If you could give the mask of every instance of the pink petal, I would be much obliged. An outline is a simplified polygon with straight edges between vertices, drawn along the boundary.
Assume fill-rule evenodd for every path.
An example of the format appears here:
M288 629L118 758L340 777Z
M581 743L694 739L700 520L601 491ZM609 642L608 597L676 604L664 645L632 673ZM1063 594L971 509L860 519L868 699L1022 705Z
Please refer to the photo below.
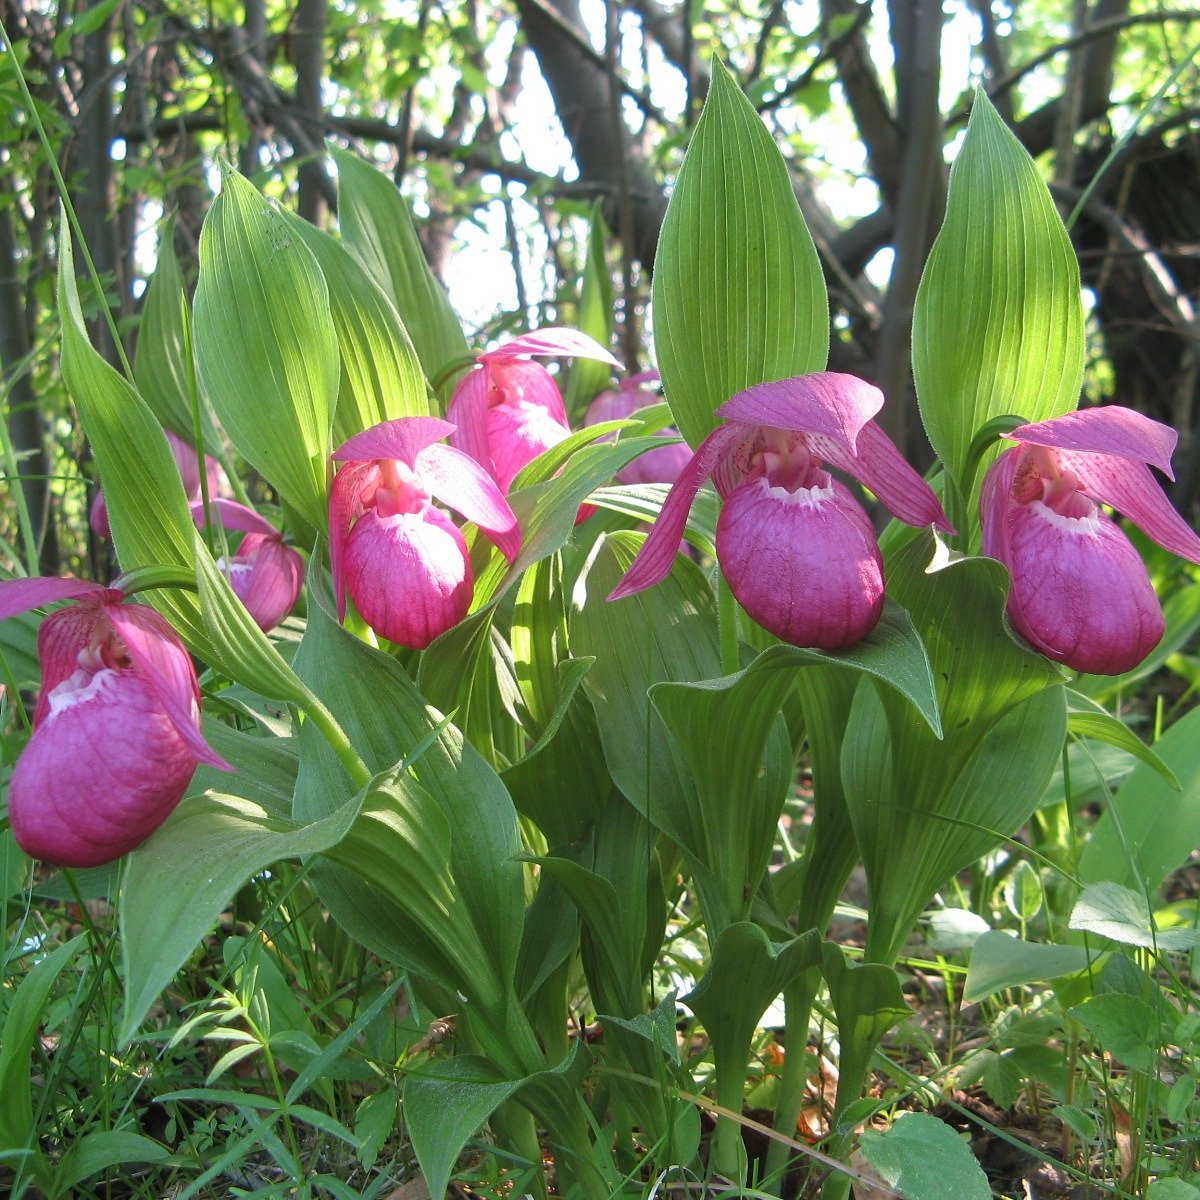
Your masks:
M696 494L721 460L738 443L754 432L738 424L729 423L718 427L700 445L669 493L659 516L622 581L609 596L609 600L621 599L659 583L670 573Z
M1073 412L1059 417L1018 427L1006 436L1016 441L1069 451L1081 451L1155 465L1172 480L1171 458L1178 440L1176 432L1168 426L1130 409L1113 405Z
M957 532L950 523L936 494L929 485L908 463L876 422L869 421L859 430L856 453L850 454L834 440L809 436L807 441L815 454L857 478L899 519L913 526L933 525L944 532L953 534Z
M51 692L78 670L78 654L110 630L106 608L96 603L86 602L65 607L45 618L38 630L38 656L42 671L42 684L33 720L35 730L49 713ZM119 600L122 594L105 590L110 597Z
M281 536L277 528L253 509L234 501L220 498L212 498L209 504L210 513L215 514L219 519L221 526L228 531L260 534L277 538ZM203 501L191 501L189 506L194 520L198 528L203 528L205 517Z
M833 372L819 372L753 386L736 394L717 410L717 415L727 420L749 425L763 425L795 432L820 435L853 454L859 432L883 406L884 398L880 389L852 375Z
M691 452L684 442L663 437L663 441L667 443L660 448L649 450L641 454L616 474L616 479L624 484L674 483L686 468L691 458Z
M112 861L140 844L166 819L183 795L196 769L196 757L163 709L148 679L135 671L102 670L86 688L37 727L14 770L9 793L11 824L18 844L30 855L62 866L91 867Z
M452 424L439 418L427 417L403 417L379 424L350 438L331 455L335 461L372 461L382 459L397 459L412 467L420 451L454 432Z
M0 620L19 615L29 610L67 599L79 600L108 601L120 599L123 594L93 582L66 577L32 577L0 581Z
M652 369L629 376L618 385L623 389L631 389L640 388L646 385L661 382L660 373L656 370Z
M516 477L530 463L547 450L565 440L571 434L565 418L561 421L544 405L521 397L489 407L487 418L487 430L489 453L494 470L494 477L501 490L507 493ZM537 364L519 364L533 366Z
M521 548L522 536L515 514L491 477L471 458L450 446L432 445L423 450L418 457L415 467L431 494L475 524L492 540L510 562L514 561Z
M196 449L170 429L164 429L165 436L179 469L185 493L189 499L199 496L200 490L199 460Z
M359 497L371 474L378 470L373 461L351 463L338 470L332 485L330 495L330 549L331 569L339 618L344 619L346 606L345 601L344 556L352 522L363 510Z
M401 646L420 650L463 619L468 611L473 593L473 576L465 542L459 530L442 512L430 505L419 513L400 513L381 519L373 509L357 522L349 538L345 562L346 585L363 619L379 635Z
M494 477L494 467L489 450L487 432L488 394L488 372L480 368L468 372L457 385L447 413L448 419L455 427L448 436L449 444L473 459Z
M1098 510L1089 518L1061 517L1039 501L1013 505L1009 514L1008 564L1013 581L1007 609L1014 627L1043 653L1075 670L1101 674L1120 674L1137 666L1161 640L1164 626L1161 609L1138 552L1114 523Z
M162 615L143 605L108 605L106 613L128 650L131 659L144 676L179 737L197 759L223 770L236 770L209 747L199 729L199 688L191 659L174 630Z
M620 370L621 364L610 352L589 336L577 330L561 327L547 327L527 333L504 343L496 349L478 356L481 363L496 362L521 356L540 355L556 357L580 357L593 359L609 363Z
M833 478L827 486L791 492L771 486L765 477L759 477L735 489L723 504L716 535L717 556L734 596L750 616L771 633L793 645L835 650L858 643L872 631L882 614L884 599L882 560L871 521L846 487Z
M488 395L489 417L497 409L516 405L528 409L540 408L556 423L569 432L569 425L562 396L552 374L540 364L525 359L492 361L486 364L489 390Z
M266 632L279 624L294 608L303 584L303 560L297 551L281 542L277 534L271 536L249 533L243 540L229 570L230 582L257 624Z
M1015 503L1011 493L1023 451L1018 446L1003 452L989 468L981 490L980 511L983 555L999 560L1007 565L1011 560L1008 531L1008 511Z
M107 541L112 541L111 528L103 492L101 489L96 494L89 511L89 524L96 536L101 539Z
M1060 465L1075 473L1089 496L1115 509L1130 519L1150 537L1169 551L1194 563L1200 563L1200 538L1173 507L1148 467L1139 461L1088 452L1059 450L1057 454Z

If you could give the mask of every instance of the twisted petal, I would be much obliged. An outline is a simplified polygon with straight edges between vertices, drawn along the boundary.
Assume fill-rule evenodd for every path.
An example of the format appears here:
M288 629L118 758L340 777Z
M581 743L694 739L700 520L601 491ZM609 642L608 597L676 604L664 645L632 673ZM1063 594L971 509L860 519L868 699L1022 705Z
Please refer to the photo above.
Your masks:
M431 417L404 417L380 423L348 439L331 455L335 461L359 462L386 459L399 460L413 468L418 454L427 447L453 433L454 428L451 422Z
M330 558L337 610L340 619L344 619L346 610L344 567L345 551L352 521L363 512L360 494L370 475L377 470L375 462L352 462L340 469L335 476L330 493Z
M610 600L620 599L657 584L670 573L696 494L724 456L754 431L737 424L728 423L715 429L700 445L670 491L659 516L622 581L609 596Z
M496 545L510 562L514 561L521 548L522 536L514 513L492 478L471 458L450 446L436 444L426 447L418 456L415 467L432 495L477 525Z
M1013 502L1011 494L1022 452L1018 446L1001 454L987 471L981 491L980 510L982 534L982 553L1003 563L1011 569L1011 556L1008 533L1008 511Z
M364 620L377 634L401 646L420 650L465 617L473 594L473 577L465 542L457 527L439 510L428 504L420 513L399 513L382 519L373 509L360 519L349 536L344 567L347 588Z
M488 396L488 377L486 369L476 368L467 373L456 387L447 415L454 427L448 436L449 444L473 459L494 477L495 471L488 445L487 428Z
M109 669L99 672L88 685L36 729L14 769L9 794L12 828L18 844L30 855L64 866L91 867L111 861L137 846L165 820L183 795L197 765L196 757L164 710L147 677L134 671Z
M127 648L131 659L141 673L180 740L194 757L219 769L230 771L236 770L208 746L199 729L199 688L191 659L172 627L159 613L143 605L108 605L105 613Z
M1014 627L1044 654L1076 670L1102 674L1121 674L1140 663L1160 641L1164 627L1161 609L1139 554L1118 527L1099 510L1087 518L1062 517L1039 501L1013 505L1008 518L1007 561L1013 580L1007 609Z
M209 511L217 516L222 527L228 531L258 534L279 538L279 531L265 518L253 509L231 500L220 498L210 499ZM204 503L198 500L190 502L190 510L197 527L203 528L205 517Z
M122 599L122 593L92 582L68 577L34 577L0 581L0 621L60 600L90 600L102 603Z
M717 527L717 556L734 596L755 622L792 645L834 650L856 644L869 634L881 616L884 600L882 561L871 522L845 485L831 478L827 487L790 492L772 487L764 476L736 488L725 501Z
M621 364L610 352L589 336L577 330L561 327L546 327L528 333L504 343L495 349L479 356L479 361L485 363L533 355L540 355L556 357L581 357L606 362L620 370Z
M298 552L282 543L277 534L267 535L249 533L243 540L229 572L230 583L259 627L267 632L280 623L294 608L303 583L303 562Z

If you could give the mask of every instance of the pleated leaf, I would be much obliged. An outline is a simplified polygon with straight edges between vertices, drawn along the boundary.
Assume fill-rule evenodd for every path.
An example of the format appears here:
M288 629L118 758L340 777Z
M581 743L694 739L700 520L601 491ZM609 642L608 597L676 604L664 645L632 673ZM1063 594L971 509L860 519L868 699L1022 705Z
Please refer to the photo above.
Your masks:
M435 415L415 349L390 298L341 243L297 216L285 214L291 227L313 253L328 286L331 311L341 359L341 378L333 426L333 442L335 447L360 432L381 422L401 417Z
M599 201L593 208L578 300L572 325L606 348L611 345L614 308L612 278L606 255L608 232ZM611 376L611 366L593 359L579 358L571 362L564 398L565 406L572 426L581 422L587 406L607 385ZM626 364L627 369L632 371L632 364Z
M444 289L434 276L423 253L408 206L393 181L365 161L345 151L331 149L339 175L339 223L344 244L389 296L407 329L427 379L434 383L451 362L468 357L470 349Z
M713 60L711 88L669 204L655 260L652 303L659 368L676 425L693 448L716 426L715 410L736 392L756 384L824 369L829 347L828 301L819 259L795 197L785 161L761 120L720 60Z
M1072 411L1078 404L1083 372L1084 326L1078 263L1063 223L1035 164L980 89L977 94L963 145L951 171L946 217L922 277L915 308L912 343L915 382L923 421L932 445L965 492L963 474L972 437L987 421L1010 412L1035 422Z
M238 451L311 526L325 527L330 435L340 376L338 343L326 283L314 256L288 220L239 174L229 171L204 223L200 241L200 271L195 300L196 355L201 380L220 422Z

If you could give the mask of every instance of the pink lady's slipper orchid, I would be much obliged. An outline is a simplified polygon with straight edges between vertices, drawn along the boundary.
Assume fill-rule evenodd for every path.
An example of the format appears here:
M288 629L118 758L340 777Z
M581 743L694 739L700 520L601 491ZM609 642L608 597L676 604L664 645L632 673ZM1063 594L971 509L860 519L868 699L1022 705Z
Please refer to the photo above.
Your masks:
M1081 411L1015 429L1005 436L1021 444L1003 453L988 471L981 494L983 553L1004 563L1013 578L1007 610L1014 628L1044 654L1082 673L1119 674L1138 665L1159 642L1165 629L1161 608L1138 551L1099 506L1108 505L1132 520L1144 533L1169 551L1200 564L1200 539L1170 504L1146 464L1151 464L1173 479L1170 461L1178 436L1171 428L1124 407L1109 406Z
M168 429L163 430L179 470L186 495L189 501L199 500L201 496L201 486L196 451L193 446ZM205 455L205 465L209 497L231 496L232 492L225 471L212 456ZM89 513L89 522L95 535L104 540L111 540L111 529L103 493L99 491L95 497Z
M659 518L623 581L608 598L616 600L658 583L669 573L696 493L710 475L724 501L716 532L716 554L733 595L754 620L787 643L830 650L849 646L869 635L882 613L884 594L882 561L872 523L850 490L824 468L826 463L858 478L899 520L953 531L935 494L903 458L872 418L884 404L880 390L851 375L823 372L758 385L736 394L716 412L727 421L703 441L667 497Z
M584 417L584 426L628 418L636 411L658 402L661 397L647 385L659 381L658 371L651 371L632 376L621 382L617 390L604 391L594 399ZM684 443L676 441L642 454L617 473L616 478L619 482L627 484L674 483L686 467L691 458L690 448ZM660 434L664 439L678 436L678 431L669 427Z
M61 866L88 867L109 863L139 845L168 817L182 797L200 761L227 770L233 769L209 748L200 731L200 693L192 661L169 623L158 612L138 604L126 604L123 592L75 579L37 578L0 582L0 620L65 598L79 601L48 616L39 628L38 653L44 679L30 739L13 772L9 792L9 813L16 842L30 855Z
M210 502L210 513L218 519L225 530L245 533L236 553L228 558L220 558L217 565L258 626L266 633L277 625L294 609L303 584L304 567L302 558L296 550L284 544L281 532L254 510L231 500L217 499ZM205 517L203 502L195 500L190 506L197 525L203 527Z
M474 581L465 540L456 525L432 502L437 498L477 525L512 562L521 548L521 534L513 512L491 478L468 455L440 443L455 427L438 418L410 417L387 421L349 439L332 456L345 464L335 477L330 500L330 549L339 616L344 617L347 591L367 624L379 635L401 646L420 650L464 618L472 600Z
M476 366L459 382L446 417L457 427L449 442L481 465L506 495L518 473L537 456L565 439L571 433L561 393L551 373L529 356L584 357L609 363L619 369L620 363L605 349L585 334L565 328L544 328L514 339L478 357Z

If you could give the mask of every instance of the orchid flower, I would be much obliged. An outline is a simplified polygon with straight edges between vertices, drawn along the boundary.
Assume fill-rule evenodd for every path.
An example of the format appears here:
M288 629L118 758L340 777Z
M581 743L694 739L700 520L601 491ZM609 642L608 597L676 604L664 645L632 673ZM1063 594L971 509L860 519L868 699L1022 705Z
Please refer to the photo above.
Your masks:
M420 650L467 615L475 583L464 537L449 517L432 503L436 498L474 522L512 562L521 548L521 534L514 514L492 479L468 455L438 442L454 431L454 425L436 418L408 417L382 423L349 439L332 456L345 464L335 478L330 497L331 560L339 615L344 618L348 591L364 620L379 635L401 646Z
M565 328L546 328L527 333L477 357L477 366L462 378L456 389L446 417L457 427L449 443L478 462L506 495L518 473L533 459L568 436L570 429L562 396L550 372L529 356L584 357L609 363L619 369L620 363L605 349L585 334Z
M227 559L222 556L217 565L260 629L266 632L278 625L294 608L303 584L304 567L302 558L296 550L284 544L281 532L254 510L231 500L217 499L210 502L210 513L216 513L224 529L245 534L236 553ZM202 501L194 501L190 506L197 525L202 527L206 518Z
M163 430L178 467L186 496L189 501L199 500L202 493L196 451L193 446L168 429ZM225 471L212 456L204 455L209 495L229 497L233 494ZM98 491L94 499L89 514L89 522L95 535L104 540L111 540L111 529L103 491Z
M626 575L608 599L619 599L658 583L669 573L698 488L711 476L724 502L716 531L716 554L734 597L754 620L787 643L830 650L849 646L869 635L882 613L884 594L883 566L873 526L851 491L824 468L827 463L856 477L900 520L953 532L937 496L903 458L872 417L884 404L880 390L848 374L821 372L758 385L738 393L716 411L725 421L701 443L666 499L661 514Z
M628 418L636 411L658 402L661 397L647 385L659 381L659 372L651 371L632 376L620 383L617 389L603 392L594 399L586 412L583 423L585 427L604 422ZM674 483L690 461L691 453L685 442L675 441L641 454L616 474L616 479L624 484ZM678 438L678 431L670 427L663 430L660 436L664 438ZM606 441L615 435L607 435Z
M61 866L88 867L109 863L139 845L168 817L182 797L200 761L228 771L233 769L208 746L200 731L200 694L193 662L169 623L157 612L140 604L126 604L124 592L85 581L62 578L34 578L0 582L0 620L66 598L77 602L46 617L39 630L38 651L43 678L30 739L14 769L9 790L9 813L16 842L30 855Z
M989 469L981 494L983 553L1004 563L1013 578L1007 609L1013 626L1042 653L1076 670L1102 674L1120 674L1138 665L1160 641L1164 630L1162 611L1140 555L1120 529L1099 507L1103 503L1122 513L1162 547L1194 563L1200 563L1200 539L1171 505L1149 470L1149 463L1173 479L1170 460L1178 437L1172 429L1137 412L1108 405L1022 426L1005 435L1020 444L1004 452Z

